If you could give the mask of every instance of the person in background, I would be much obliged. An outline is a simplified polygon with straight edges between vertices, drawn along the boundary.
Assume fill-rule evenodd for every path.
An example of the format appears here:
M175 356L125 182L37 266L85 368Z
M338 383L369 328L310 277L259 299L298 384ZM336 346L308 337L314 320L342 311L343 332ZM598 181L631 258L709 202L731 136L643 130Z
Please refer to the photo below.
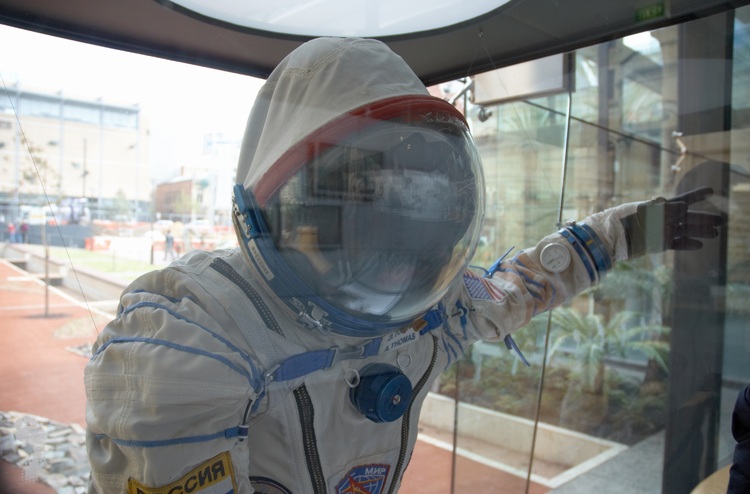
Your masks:
M715 238L723 217L689 209L712 194L710 188L695 190L673 198L626 204L568 223L530 247L482 272L467 268L481 235L484 210L484 182L478 153L463 115L446 101L431 96L407 64L379 40L319 38L303 44L280 63L259 92L248 121L233 191L234 223L240 249L191 252L165 269L147 274L132 283L122 295L118 315L99 335L84 375L87 394L87 447L92 470L89 493L131 492L396 493L417 439L419 414L431 384L477 340L503 341L512 346L511 334L536 315L564 303L601 280L616 262L668 249L700 249L703 238Z
M15 243L16 241L16 228L15 223L11 222L7 224L8 242L11 243Z
M165 236L165 243L164 260L173 260L176 258L174 248L174 236L172 235L171 230L167 230Z
M28 242L29 223L25 220L24 219L20 227L20 231L22 239L22 243L27 244Z

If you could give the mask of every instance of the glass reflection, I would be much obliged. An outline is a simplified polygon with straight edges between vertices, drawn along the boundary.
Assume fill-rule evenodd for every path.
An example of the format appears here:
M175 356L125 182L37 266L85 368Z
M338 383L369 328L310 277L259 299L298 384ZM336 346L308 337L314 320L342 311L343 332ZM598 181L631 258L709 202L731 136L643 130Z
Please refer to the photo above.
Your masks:
M547 316L539 316L514 336L531 368L502 344L481 343L445 375L437 391L454 406L455 437L443 437L455 445L453 492L474 492L479 477L497 481L497 492L608 493L617 482L639 492L688 492L706 477L730 464L734 441L729 431L735 396L750 380L748 324L748 206L747 91L750 76L748 52L748 7L730 13L735 30L722 30L724 16L648 32L577 51L565 185L561 190L566 93L490 106L481 113L469 103L467 111L482 155L487 183L487 219L474 265L487 266L509 248L520 248L555 229L558 218L580 218L598 209L625 202L678 193L697 185L713 185L716 194L704 206L729 219L723 237L708 243L701 252L655 254L620 265L603 282ZM704 50L707 35L734 40L731 80L722 85L716 69L726 63L727 52ZM720 92L731 98L731 119L711 119ZM567 441L566 454L557 455L556 445ZM700 83L685 83L702 73Z

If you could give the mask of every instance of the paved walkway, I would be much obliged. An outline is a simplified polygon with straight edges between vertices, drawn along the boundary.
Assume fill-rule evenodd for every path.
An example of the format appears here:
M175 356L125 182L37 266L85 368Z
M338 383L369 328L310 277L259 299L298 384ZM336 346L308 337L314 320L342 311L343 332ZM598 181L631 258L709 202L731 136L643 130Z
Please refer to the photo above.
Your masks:
M62 423L85 424L85 395L83 383L83 369L88 359L79 352L92 343L96 335L97 327L101 328L108 318L105 314L97 311L91 312L76 301L52 287L48 289L37 277L19 269L5 260L0 258L0 332L0 342L2 354L0 361L0 410L13 411L44 417ZM0 462L0 492L24 494L38 494L54 492L48 486L25 479L22 470L5 462Z
M82 374L87 359L69 349L81 345L92 343L97 334L90 312L52 287L46 295L44 283L2 260L0 264L0 317L2 321L2 348L3 358L0 362L0 393L2 409L31 413L62 422L73 422L81 424L85 423L85 397Z
M85 394L83 384L83 370L88 358L79 352L90 346L97 334L111 317L95 309L87 309L74 299L53 287L47 288L38 278L19 269L0 257L0 341L2 356L0 360L0 410L27 413L69 424L85 425ZM450 494L453 469L451 452L419 440L402 485L401 493ZM483 492L520 494L525 492L525 480L459 456L456 465L455 493L472 493ZM38 482L25 481L21 469L0 460L0 493L7 492L15 494L50 494L52 489ZM549 489L532 484L530 493L541 494Z

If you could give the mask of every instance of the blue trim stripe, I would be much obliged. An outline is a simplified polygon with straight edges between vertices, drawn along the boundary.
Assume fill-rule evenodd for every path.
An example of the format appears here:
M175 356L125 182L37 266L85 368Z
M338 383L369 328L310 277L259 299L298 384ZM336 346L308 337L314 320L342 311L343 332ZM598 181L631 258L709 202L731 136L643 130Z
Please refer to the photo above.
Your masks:
M170 302L176 304L180 303L183 299L181 298L171 297L160 293L152 292L142 289L135 289L123 295L135 295L144 294L156 296L161 297L166 299ZM117 318L120 318L125 312L125 307L120 303L117 310Z
M451 363L455 357L456 361L458 359L458 355L455 350L448 342L445 338L445 331L441 335L441 339L443 343L444 348L448 357L448 361L447 365Z
M459 319L461 324L463 335L463 340L466 341L468 340L468 336L466 327L467 327L468 318L467 315L469 311L461 302L460 300L456 300L456 307L460 310L460 315Z
M183 444L187 444L203 442L219 439L232 439L240 436L243 431L241 427L233 427L217 433L197 436L191 436L161 440L127 440L115 438L102 434L97 434L96 437L99 440L106 438L121 446L132 447L152 448L169 446Z
M145 343L163 346L188 353L204 356L219 361L239 374L245 377L255 391L259 388L259 378L251 376L248 372L238 366L229 360L222 356L214 354L204 350L177 344L169 341L143 337L117 337L109 340L100 347L92 357L92 361L109 346L118 343Z
M378 354L382 343L382 337L380 337L372 340L364 345L364 349L362 357L370 357Z
M458 346L460 353L463 354L464 352L463 346L460 341L454 333L446 328L446 331L445 331Z
M596 283L597 278L596 273L590 263L588 255L583 249L576 237L571 232L566 229L562 229L558 231L563 237L567 239L577 253L587 271L592 284Z
M264 386L254 402L251 407L250 412L254 414L258 411L259 406L266 394L266 390L265 386Z
M529 276L514 269L513 272L522 278L527 285L530 284L540 288L544 288L544 284L529 277ZM530 269L519 259L514 257L514 262L513 264L525 269Z
M192 320L161 304L153 302L147 302L139 302L125 309L123 315L137 309L146 308L152 308L164 310L175 318L196 326L224 344L230 349L238 353L242 358L251 368L256 377L261 375L254 363L248 354L224 337L212 330Z
M527 288L530 295L539 302L543 302L544 300L543 296L534 289L538 288L543 290L544 286L538 282L531 279L527 276L515 269L511 268L501 268L499 271L513 274L520 278L524 284Z
M556 299L557 293L555 285L553 283L549 283L549 287L552 293L550 298L550 302L544 306L541 311L538 311L536 306L536 304L532 315L536 315L549 309L554 306L554 302ZM536 299L540 302L544 302L544 296L533 291L529 289L529 293ZM543 290L545 288L543 283L537 282L533 280L528 280L527 287L529 284L537 286ZM528 269L519 259L516 264L524 268L524 269ZM526 281L527 277L521 273L516 273L520 276Z
M294 355L281 362L272 375L273 381L286 381L298 378L319 370L326 369L330 367L336 354L336 350L328 349L324 350L312 351Z
M501 264L505 258L514 248L514 246L511 246L500 258L495 261L495 263L491 266L489 270L486 270L486 275L484 277L491 278L498 269Z
M182 298L172 297L159 293L152 292L142 289L135 289L127 294L141 294L145 293L146 294L158 296L166 299L170 302L177 304L183 300Z
M336 358L342 350L338 348L332 348L323 350L316 350L290 356L277 365L268 376L273 382L280 382L292 380L320 370L328 369L334 365ZM358 348L358 352L345 351L340 358L367 358L378 354L382 342L382 338L376 338Z
M525 357L516 343L510 334L505 336L504 341L507 349L515 352L519 356L522 361L527 367L531 367L530 363Z
M601 278L612 266L612 260L604 244L594 230L588 224L582 223L580 224L572 225L568 227L578 238L588 250L596 265Z
M439 304L437 309L432 309L425 314L422 318L426 323L425 327L420 330L420 336L441 326L442 326L445 321L444 305Z

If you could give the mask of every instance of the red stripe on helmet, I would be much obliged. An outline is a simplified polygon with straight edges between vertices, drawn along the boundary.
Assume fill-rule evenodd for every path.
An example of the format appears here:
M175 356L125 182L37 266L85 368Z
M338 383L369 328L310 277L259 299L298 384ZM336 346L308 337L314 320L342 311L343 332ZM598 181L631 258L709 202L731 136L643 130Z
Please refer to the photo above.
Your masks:
M464 117L454 106L444 100L429 95L407 95L380 100L358 108L335 119L310 134L288 150L274 163L253 188L254 195L260 206L264 206L270 197L308 162L349 135L360 132L378 122L392 120L397 120L407 123L423 121L428 115L442 114L457 118L464 124L468 126Z

